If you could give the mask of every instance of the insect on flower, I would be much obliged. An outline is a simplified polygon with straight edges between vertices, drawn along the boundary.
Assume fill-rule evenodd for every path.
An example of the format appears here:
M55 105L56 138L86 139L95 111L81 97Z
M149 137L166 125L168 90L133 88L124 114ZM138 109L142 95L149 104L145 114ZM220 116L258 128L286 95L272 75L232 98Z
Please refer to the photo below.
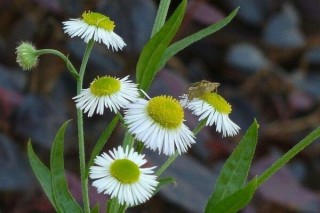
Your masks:
M203 95L204 93L209 92L217 92L217 88L219 87L220 83L216 82L212 82L205 80L201 80L203 81L193 83L189 85L188 90L187 88L187 93L188 101L190 101Z

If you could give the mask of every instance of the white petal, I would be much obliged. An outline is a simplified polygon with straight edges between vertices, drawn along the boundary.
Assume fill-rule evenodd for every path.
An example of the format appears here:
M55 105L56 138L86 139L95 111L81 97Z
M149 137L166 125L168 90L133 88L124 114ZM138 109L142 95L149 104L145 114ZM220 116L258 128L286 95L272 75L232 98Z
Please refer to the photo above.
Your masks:
M148 167L140 168L140 166L146 163L146 160L144 159L144 155L139 154L132 149L128 149L124 150L120 145L118 148L110 151L108 156L105 152L100 156L96 156L95 162L98 166L91 166L90 169L89 175L91 179L94 179L92 185L97 188L98 193L104 192L104 193L109 195L113 198L116 197L121 205L125 203L130 206L136 205L144 202L148 200L153 194L153 192L158 183L156 180L157 176L155 175L153 169L156 167ZM126 159L130 160L139 166L140 170L140 176L137 182L131 184L125 183L127 184L122 183L111 175L109 169L111 158L112 162L119 159Z

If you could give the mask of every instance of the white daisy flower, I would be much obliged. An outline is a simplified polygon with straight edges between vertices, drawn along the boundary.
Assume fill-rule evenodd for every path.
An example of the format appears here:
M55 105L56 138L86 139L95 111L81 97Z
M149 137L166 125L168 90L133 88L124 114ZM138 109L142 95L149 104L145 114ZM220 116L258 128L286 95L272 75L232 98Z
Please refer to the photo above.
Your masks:
M209 126L216 125L216 131L223 134L223 137L228 136L234 136L239 132L240 128L239 126L230 120L229 115L232 110L231 105L221 96L214 92L206 92L198 98L195 98L190 101L187 100L187 96L183 96L181 102L188 109L192 110L192 113L199 117L199 121L206 119L206 125Z
M114 34L114 29L115 25L113 21L111 21L109 17L99 13L89 11L82 14L82 18L75 19L71 19L68 21L63 22L63 28L65 32L72 37L78 36L82 38L87 43L92 39L98 42L102 42L109 47L116 51L120 48L120 50L126 45L122 38L115 33Z
M184 112L182 107L177 100L169 96L157 96L148 101L141 98L137 99L137 101L130 104L126 107L124 114L125 114L124 119L128 127L129 132L135 136L135 138L143 142L147 148L154 150L159 149L159 154L163 153L166 155L173 155L177 149L179 154L186 152L189 147L195 142L194 135L184 123Z
M103 77L97 78L90 84L90 87L81 91L80 94L74 97L76 103L76 107L80 109L85 113L89 112L88 113L88 117L91 117L95 112L102 115L104 112L104 108L108 108L112 111L116 113L121 109L119 108L123 108L129 103L134 101L138 98L139 94L137 87L137 85L128 80L129 75L122 79L120 79L108 76Z
M91 184L97 188L98 193L102 192L111 196L111 198L117 198L121 205L125 204L131 206L146 202L153 194L158 183L157 178L153 170L156 167L142 168L142 166L148 162L144 157L144 155L139 154L132 149L127 148L124 150L120 145L117 149L113 148L113 151L109 151L109 155L104 152L101 156L97 156L94 161L97 166L90 166L90 179L97 179Z

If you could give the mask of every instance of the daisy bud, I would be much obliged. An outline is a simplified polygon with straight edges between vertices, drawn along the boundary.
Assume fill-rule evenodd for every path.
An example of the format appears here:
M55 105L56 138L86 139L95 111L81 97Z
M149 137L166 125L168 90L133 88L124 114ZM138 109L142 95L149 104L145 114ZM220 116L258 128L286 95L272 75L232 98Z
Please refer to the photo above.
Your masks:
M30 70L37 66L38 62L38 56L36 48L31 43L27 42L23 42L16 48L16 52L17 56L16 61L23 69L24 70Z

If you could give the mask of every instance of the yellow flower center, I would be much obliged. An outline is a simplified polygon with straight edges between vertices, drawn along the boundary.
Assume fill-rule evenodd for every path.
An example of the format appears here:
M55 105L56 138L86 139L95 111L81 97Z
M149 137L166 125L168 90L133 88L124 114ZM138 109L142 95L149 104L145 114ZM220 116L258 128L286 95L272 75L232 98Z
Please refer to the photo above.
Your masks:
M201 95L200 99L204 100L205 101L209 104L219 112L225 114L230 114L232 110L231 105L222 97L216 93L207 92L202 95Z
M117 159L119 160L115 160L110 166L110 174L120 182L123 184L131 184L137 182L139 179L140 174L140 170L138 166L135 163L130 160L126 159Z
M105 77L97 78L90 84L90 90L93 95L98 97L102 96L106 96L114 94L114 93L119 91L121 86L120 81L112 77L108 76L103 76Z
M84 12L82 15L83 20L89 25L92 25L97 27L102 28L108 31L113 31L115 26L114 22L110 20L110 18L102 14L94 12L90 12L90 11L88 12Z
M184 116L184 112L181 106L177 100L169 96L157 96L159 97L152 98L149 102L147 108L148 113L149 115L152 119L163 127L169 129L175 129L179 127L182 124Z

